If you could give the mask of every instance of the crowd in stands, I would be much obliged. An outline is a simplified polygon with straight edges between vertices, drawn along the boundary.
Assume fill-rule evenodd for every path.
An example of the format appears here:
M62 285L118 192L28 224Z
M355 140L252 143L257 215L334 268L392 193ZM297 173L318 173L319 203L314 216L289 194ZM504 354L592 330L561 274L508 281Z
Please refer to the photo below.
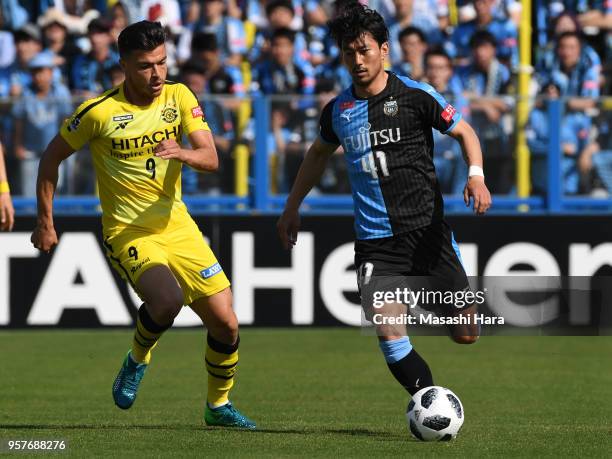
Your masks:
M162 22L170 38L167 45L169 79L186 83L200 97L221 157L221 172L214 177L185 172L184 193L234 192L234 152L237 145L251 145L256 135L267 135L274 191L288 191L308 144L317 136L319 110L335 94L350 84L350 74L341 66L340 51L326 29L326 23L347 0L0 0L0 134L7 153L9 176L17 195L34 196L37 163L44 149L79 100L97 95L123 82L123 75L116 46L118 34L126 25L144 19ZM494 193L511 193L514 189L514 151L517 74L520 67L518 34L522 13L521 2L513 0L369 0L369 6L384 15L390 34L389 70L429 83L449 100L475 126L484 150L488 182ZM533 74L531 96L548 96L535 99L526 130L532 161L533 193L546 192L546 161L549 133L547 102L554 97L567 99L561 123L563 186L566 193L612 193L612 156L610 108L601 96L609 95L612 82L610 65L612 50L612 0L571 0L533 1ZM467 172L457 142L436 132L435 164L444 193L461 193ZM73 155L63 168L59 191L68 194L87 194L95 192L90 155ZM267 133L256 133L248 97L258 95L271 96L271 125ZM323 192L348 192L343 161L337 154L318 188Z

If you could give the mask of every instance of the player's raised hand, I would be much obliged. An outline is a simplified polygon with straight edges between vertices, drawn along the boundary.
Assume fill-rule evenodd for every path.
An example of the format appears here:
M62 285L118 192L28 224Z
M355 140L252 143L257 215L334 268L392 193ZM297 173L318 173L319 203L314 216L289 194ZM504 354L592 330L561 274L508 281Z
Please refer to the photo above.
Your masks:
M183 151L180 145L173 139L167 139L159 143L154 149L154 153L156 157L167 160L171 159L175 159L183 161Z
M482 215L490 208L492 201L490 193L484 182L484 178L480 176L470 176L464 189L464 200L467 207L470 207L470 202L473 198L473 206L474 212L478 215Z
M34 247L48 254L54 246L58 244L58 240L56 232L54 227L47 226L37 225L33 232L31 236L31 242L33 243Z
M285 209L283 213L277 222L277 230L283 246L286 250L293 248L297 241L297 236L300 226L300 220L299 211L296 209Z

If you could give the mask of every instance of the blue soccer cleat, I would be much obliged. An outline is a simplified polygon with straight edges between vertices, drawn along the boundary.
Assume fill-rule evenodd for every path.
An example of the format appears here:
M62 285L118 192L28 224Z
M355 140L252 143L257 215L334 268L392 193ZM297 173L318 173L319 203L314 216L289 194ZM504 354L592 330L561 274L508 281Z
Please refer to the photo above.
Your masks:
M148 365L143 363L139 364L133 360L129 351L113 384L113 397L116 405L122 409L129 409L135 401L139 385L144 375Z
M209 426L233 427L247 429L256 429L256 424L238 411L230 402L217 408L210 408L207 402L205 410L205 423Z

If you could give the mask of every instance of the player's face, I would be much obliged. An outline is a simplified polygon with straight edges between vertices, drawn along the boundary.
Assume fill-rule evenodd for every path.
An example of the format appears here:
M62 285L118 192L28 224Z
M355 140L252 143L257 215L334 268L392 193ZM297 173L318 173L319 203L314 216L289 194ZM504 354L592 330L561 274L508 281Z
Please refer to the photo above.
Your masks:
M130 90L136 92L143 98L150 99L157 97L161 94L167 74L167 58L165 45L163 44L151 51L134 51L125 59L121 59L121 64L125 72L126 77L126 81L130 86Z
M377 42L370 33L366 33L361 36L352 42L343 44L342 49L342 55L344 63L351 74L353 83L359 86L367 86L382 72L384 72L384 61L388 53L388 43L386 42L379 46Z

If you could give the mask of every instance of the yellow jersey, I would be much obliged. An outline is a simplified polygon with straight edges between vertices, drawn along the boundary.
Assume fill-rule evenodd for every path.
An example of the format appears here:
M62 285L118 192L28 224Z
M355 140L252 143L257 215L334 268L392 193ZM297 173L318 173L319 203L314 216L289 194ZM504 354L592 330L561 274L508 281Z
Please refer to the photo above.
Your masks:
M97 178L102 212L102 221L105 232L115 232L127 227L133 228L137 227L149 232L162 232L174 214L186 214L186 208L181 199L181 174L182 162L174 159L166 160L154 157L153 150L164 139L174 139L180 144L183 136L198 130L210 130L196 96L183 84L166 81L161 93L149 106L139 106L128 103L121 85L83 103L61 127L60 134L75 151L89 143Z

